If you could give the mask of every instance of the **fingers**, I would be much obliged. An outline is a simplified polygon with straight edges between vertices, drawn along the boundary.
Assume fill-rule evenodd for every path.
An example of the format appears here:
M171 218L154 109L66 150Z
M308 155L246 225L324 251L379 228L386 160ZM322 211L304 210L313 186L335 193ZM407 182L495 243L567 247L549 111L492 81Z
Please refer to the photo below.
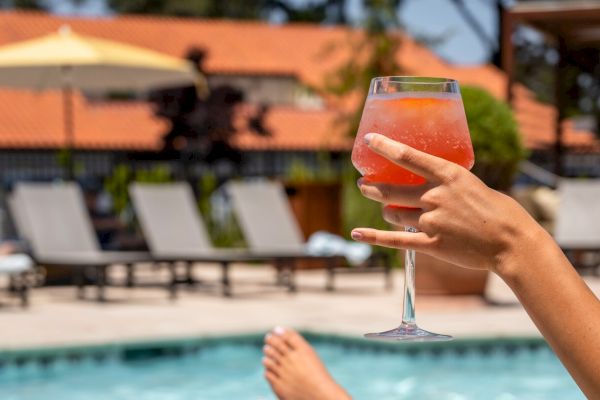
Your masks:
M421 205L420 198L426 191L430 189L431 185L426 184L422 185L389 185L381 183L368 182L364 179L359 179L358 186L363 196L375 201L385 204L392 204L407 207L419 208Z
M383 212L383 218L389 223L393 225L402 226L407 226L414 227L418 228L419 219L423 213L423 210L416 208L406 208L391 206L385 206Z
M354 240L384 247L404 249L425 250L429 249L436 244L436 239L429 236L423 232L411 233L413 232L407 232L385 231L367 228L357 228L352 231L351 235Z
M451 162L415 149L411 147L388 138L382 135L374 133L370 133L365 136L365 141L370 149L398 165L424 178L428 181L444 181L449 173L449 170L453 171L456 165Z

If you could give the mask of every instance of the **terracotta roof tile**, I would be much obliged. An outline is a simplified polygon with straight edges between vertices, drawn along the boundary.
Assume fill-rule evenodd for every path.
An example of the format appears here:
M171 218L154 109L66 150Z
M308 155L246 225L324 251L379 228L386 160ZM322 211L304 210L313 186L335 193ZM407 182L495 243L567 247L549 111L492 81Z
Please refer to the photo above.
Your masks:
M334 111L304 110L292 107L274 107L269 109L265 119L265 127L272 132L273 136L258 137L242 125L237 125L241 132L234 137L233 145L245 150L304 150L308 149L315 150L346 151L351 149L353 142L351 138L347 137L337 122L340 114Z
M0 12L0 45L44 35L67 23L77 32L145 47L182 57L192 46L208 49L207 73L262 75L289 75L298 77L304 84L318 88L323 86L324 80L349 53L348 43L361 32L355 30L306 24L293 24L278 26L255 22L126 16L94 19L52 16L40 13ZM149 105L144 103L92 103L78 96L76 102L76 144L83 148L156 150L160 142L160 135L167 129L165 122L155 118ZM0 90L0 147L59 147L62 142L62 103L57 93L31 93ZM315 150L327 146L332 149L348 148L348 142L337 129L336 112L330 109L308 111L286 107L273 107L267 117L273 136L269 138L255 137L245 130L234 141L242 149L264 149ZM397 57L404 74L457 78L461 83L481 86L503 100L506 83L506 76L494 66L461 66L449 65L429 50L408 37L404 37ZM554 141L554 107L538 102L527 88L516 86L514 108L526 145L531 148L548 148ZM575 131L573 124L566 122L564 139L568 146L599 150L600 144L592 133Z
M149 104L144 102L112 102L108 104L88 102L80 94L74 93L74 109L75 147L85 149L159 149L160 139L167 126L165 121L154 117ZM62 94L58 91L50 91L36 92L0 89L0 148L61 148L65 143Z

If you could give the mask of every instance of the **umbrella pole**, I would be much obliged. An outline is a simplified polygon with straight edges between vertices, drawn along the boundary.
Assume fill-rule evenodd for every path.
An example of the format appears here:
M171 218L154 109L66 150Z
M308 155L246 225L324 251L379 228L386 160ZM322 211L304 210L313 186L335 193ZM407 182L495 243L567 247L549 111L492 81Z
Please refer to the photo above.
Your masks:
M74 140L74 129L73 106L73 89L71 79L71 67L67 66L63 66L61 69L63 76L63 86L62 90L63 100L64 124L65 142L65 160L66 180L74 180L74 160L73 156Z

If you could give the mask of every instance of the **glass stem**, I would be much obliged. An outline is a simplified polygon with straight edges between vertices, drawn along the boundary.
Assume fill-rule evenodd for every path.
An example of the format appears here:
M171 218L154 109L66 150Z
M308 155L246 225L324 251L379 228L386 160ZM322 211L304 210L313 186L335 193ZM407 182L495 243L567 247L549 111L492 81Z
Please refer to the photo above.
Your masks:
M415 250L406 250L405 255L405 271L404 294L404 300L402 320L402 324L416 326L415 317ZM406 227L404 231L416 233L417 229L410 227Z

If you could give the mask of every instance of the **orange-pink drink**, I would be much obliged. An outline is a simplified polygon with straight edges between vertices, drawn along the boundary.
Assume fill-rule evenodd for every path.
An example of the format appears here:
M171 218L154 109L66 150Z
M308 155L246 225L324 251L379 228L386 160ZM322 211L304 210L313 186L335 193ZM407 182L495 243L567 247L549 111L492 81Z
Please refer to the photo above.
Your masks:
M470 169L474 162L474 157L460 93L409 92L405 93L373 94L367 97L352 154L352 163L368 181L395 184L420 184L426 182L423 178L396 165L370 150L364 142L364 136L368 133L378 133L422 151L441 157Z

